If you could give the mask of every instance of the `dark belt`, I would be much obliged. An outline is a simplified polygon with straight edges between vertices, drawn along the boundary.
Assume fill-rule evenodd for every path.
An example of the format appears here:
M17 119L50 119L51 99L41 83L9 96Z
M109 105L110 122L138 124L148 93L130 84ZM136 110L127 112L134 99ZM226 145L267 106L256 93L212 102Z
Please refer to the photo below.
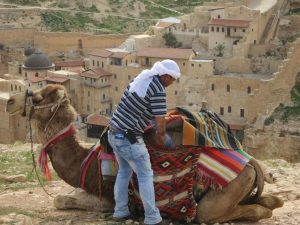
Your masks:
M111 134L115 135L116 134L122 134L128 139L131 144L135 144L137 141L137 136L133 131L129 130L123 130L110 126L109 129L111 133Z

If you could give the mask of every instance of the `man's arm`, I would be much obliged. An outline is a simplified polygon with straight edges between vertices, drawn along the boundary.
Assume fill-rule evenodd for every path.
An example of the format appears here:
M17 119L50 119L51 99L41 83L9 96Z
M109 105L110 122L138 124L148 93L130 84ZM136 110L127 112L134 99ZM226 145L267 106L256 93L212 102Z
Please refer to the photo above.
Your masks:
M156 118L155 116L156 128L156 136L155 134L156 141L158 145L165 145L166 139L166 124L165 117L163 116L157 116Z

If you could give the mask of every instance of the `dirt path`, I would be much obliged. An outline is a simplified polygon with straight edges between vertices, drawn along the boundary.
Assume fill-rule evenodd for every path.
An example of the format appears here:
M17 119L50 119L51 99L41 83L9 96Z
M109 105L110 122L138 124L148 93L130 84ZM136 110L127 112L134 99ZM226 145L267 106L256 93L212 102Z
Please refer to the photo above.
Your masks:
M118 224L109 220L111 215L98 212L92 212L77 210L57 210L53 204L53 198L49 197L38 184L34 181L25 183L24 188L14 191L12 187L0 189L0 224L35 225L41 224L46 225L84 225L111 225ZM269 160L264 162L267 168L267 171L272 172L277 180L274 184L266 184L265 188L265 192L274 194L282 198L285 202L283 208L274 210L272 218L253 223L247 222L224 223L227 225L231 224L252 225L296 225L300 224L300 163L292 164L282 160ZM45 188L55 196L57 195L68 194L75 189L60 180L56 180L48 183ZM4 155L5 152L12 156L13 148L6 148L2 145L0 148L0 157ZM24 151L29 146L19 145L18 149ZM0 164L4 162L0 158ZM132 224L128 222L125 224ZM173 224L179 224L175 222Z

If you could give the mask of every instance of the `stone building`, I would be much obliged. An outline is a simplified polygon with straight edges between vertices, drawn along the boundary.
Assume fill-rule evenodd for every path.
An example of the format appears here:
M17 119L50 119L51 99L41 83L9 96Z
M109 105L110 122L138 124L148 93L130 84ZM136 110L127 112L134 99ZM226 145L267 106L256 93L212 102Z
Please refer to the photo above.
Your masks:
M1 120L0 127L0 143L12 143L18 140L25 141L27 129L26 118L22 117L18 115L10 115L6 112L6 108L7 102L12 94L16 93L20 91L25 91L26 87L24 81L20 80L8 80L0 79L0 116Z
M32 78L43 78L47 76L47 72L53 70L54 72L54 69L55 65L51 62L47 56L40 51L36 51L27 58L24 63L22 70L22 74L25 80L28 80L29 87Z

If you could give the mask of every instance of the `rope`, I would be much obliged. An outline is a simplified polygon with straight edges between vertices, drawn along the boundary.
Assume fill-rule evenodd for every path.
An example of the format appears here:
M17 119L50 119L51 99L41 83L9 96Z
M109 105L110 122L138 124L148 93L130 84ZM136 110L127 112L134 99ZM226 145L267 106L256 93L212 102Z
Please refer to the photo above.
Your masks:
M36 167L35 154L34 156L33 145L32 128L31 123L31 119L30 115L28 120L29 126L29 131L30 137L31 149L31 153L33 166L33 170L34 170L39 183L42 188L46 194L52 198L55 198L47 191L42 183L37 171Z

